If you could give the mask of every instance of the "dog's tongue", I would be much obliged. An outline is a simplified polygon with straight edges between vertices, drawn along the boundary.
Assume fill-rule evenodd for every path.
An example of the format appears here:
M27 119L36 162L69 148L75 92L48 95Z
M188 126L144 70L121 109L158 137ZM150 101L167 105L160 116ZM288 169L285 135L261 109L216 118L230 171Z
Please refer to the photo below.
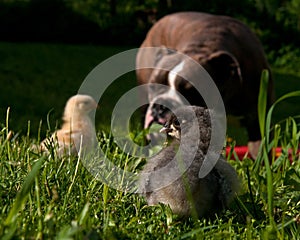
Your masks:
M161 118L155 119L152 115L152 113L149 109L146 113L145 119L144 126L145 129L150 127L152 123L156 122L157 123L163 125L165 124L166 120L165 118Z
M147 110L145 118L144 127L145 129L149 127L150 127L150 125L154 122L154 118L151 114L151 111Z

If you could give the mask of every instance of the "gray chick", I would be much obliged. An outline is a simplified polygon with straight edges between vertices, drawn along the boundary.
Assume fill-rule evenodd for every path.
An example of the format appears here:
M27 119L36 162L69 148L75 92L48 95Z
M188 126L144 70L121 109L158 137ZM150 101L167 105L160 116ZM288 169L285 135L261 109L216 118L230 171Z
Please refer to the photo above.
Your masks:
M238 177L234 169L221 156L211 172L203 178L198 178L199 170L202 165L210 143L211 133L211 126L209 110L201 107L193 106L185 106L177 109L170 117L160 132L166 132L168 140L165 147L157 154L149 159L141 172L139 183L139 190L146 199L149 206L161 203L169 205L173 212L183 217L187 217L193 215L199 217L209 216L227 207L239 189L239 182Z

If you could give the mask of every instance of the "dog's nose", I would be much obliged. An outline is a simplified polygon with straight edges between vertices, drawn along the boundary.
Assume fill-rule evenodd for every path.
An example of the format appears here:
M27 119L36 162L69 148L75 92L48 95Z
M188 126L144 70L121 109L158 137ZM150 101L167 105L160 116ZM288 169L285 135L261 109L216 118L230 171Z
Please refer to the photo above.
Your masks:
M155 103L154 105L153 103L152 110L152 115L155 119L160 118L164 118L166 113L169 111L168 108L160 104Z

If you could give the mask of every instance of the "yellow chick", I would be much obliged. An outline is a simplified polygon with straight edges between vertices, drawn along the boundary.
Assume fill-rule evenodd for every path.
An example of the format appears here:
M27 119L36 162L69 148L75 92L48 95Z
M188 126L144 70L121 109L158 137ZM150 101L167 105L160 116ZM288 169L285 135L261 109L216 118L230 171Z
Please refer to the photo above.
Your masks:
M91 96L78 94L79 95L72 96L67 102L64 110L63 119L64 123L60 129L53 133L51 137L46 139L42 141L41 146L42 151L48 151L50 145L54 144L58 156L69 155L76 155L84 151L88 151L95 147L96 139L96 134L94 126L89 114L93 110L95 110L98 106L96 102Z

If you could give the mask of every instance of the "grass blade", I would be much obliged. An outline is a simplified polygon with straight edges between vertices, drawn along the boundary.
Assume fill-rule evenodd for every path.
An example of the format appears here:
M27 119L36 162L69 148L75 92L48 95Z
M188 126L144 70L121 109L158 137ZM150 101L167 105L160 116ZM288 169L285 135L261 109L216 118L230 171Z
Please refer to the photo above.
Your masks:
M86 220L88 216L89 208L90 205L89 202L87 202L84 207L79 217L78 224L79 222L79 225L85 224L84 223Z
M44 157L41 157L34 165L31 171L26 178L20 192L18 192L17 196L11 209L9 212L8 216L5 221L5 225L9 225L13 224L17 217L19 211L20 211L24 204L28 196L29 192L33 185L35 181L36 176L37 176L42 165L44 161Z
M266 136L270 136L271 126L271 122L272 114L276 105L281 102L289 98L294 97L300 97L300 91L294 91L289 93L288 93L279 98L270 108L267 115L266 122ZM268 150L270 150L269 148Z
M267 101L267 93L269 78L269 74L268 70L263 70L261 78L259 95L258 98L258 116L260 129L261 133L261 137L264 138L265 134L265 121Z
M258 116L261 134L263 140L262 143L263 144L262 153L261 157L262 157L266 168L267 182L267 206L268 212L269 222L271 229L275 229L275 226L273 214L273 199L274 195L273 186L273 178L268 156L269 134L265 134L270 132L271 117L269 120L270 121L266 123L266 117L267 95L267 91L269 79L269 74L267 70L262 71L261 81L258 102Z
M270 144L270 134L272 129L271 124L272 114L275 107L278 103L288 98L300 96L300 91L291 92L283 96L276 101L270 108L266 117L267 95L266 95L268 84L268 80L269 76L268 71L264 70L262 73L258 103L258 116L261 134L263 140L262 143L263 144L262 153L261 157L262 157L266 168L267 182L267 197L269 224L268 228L266 232L271 234L271 233L276 235L276 228L273 210L274 204L273 200L274 202L273 176L269 160L268 154L271 150L273 144Z

